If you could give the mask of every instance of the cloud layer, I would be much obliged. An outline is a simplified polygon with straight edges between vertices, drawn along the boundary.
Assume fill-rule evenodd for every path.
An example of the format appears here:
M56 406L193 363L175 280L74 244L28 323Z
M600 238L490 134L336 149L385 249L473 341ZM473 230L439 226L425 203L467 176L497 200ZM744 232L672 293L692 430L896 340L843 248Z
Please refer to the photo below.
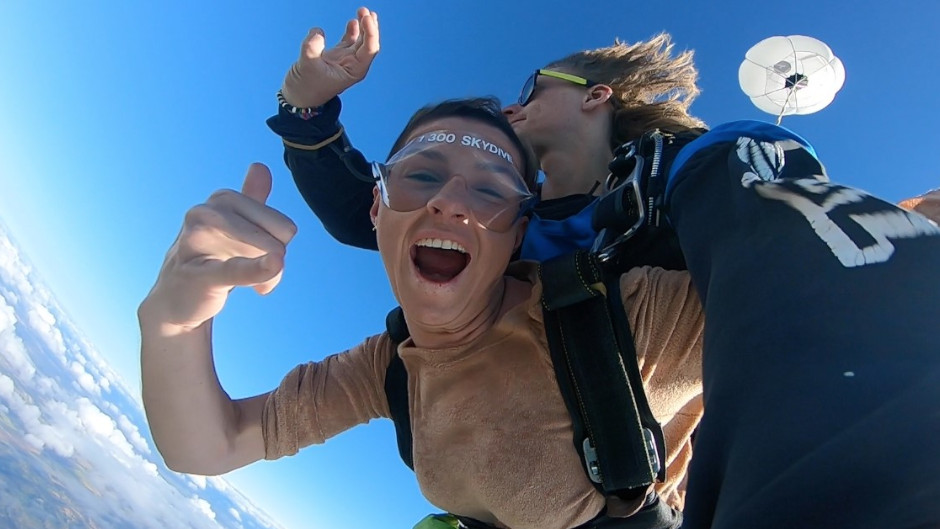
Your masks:
M0 223L0 416L0 457L4 457L0 479L0 496L15 495L32 487L50 493L43 510L30 511L35 501L0 500L0 521L20 524L54 520L97 526L156 528L276 528L280 527L223 479L183 475L167 470L151 444L141 408L94 349L72 325Z

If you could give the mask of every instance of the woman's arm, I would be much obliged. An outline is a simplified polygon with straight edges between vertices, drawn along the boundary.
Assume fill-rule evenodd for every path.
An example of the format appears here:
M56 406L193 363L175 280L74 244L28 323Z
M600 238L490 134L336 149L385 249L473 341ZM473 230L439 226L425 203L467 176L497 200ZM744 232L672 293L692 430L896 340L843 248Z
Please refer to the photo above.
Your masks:
M143 402L154 440L168 467L181 472L204 474L220 474L262 458L264 454L261 420L266 395L233 401L220 385L214 367L211 337L212 318L222 310L229 292L236 286L251 286L262 295L270 292L279 283L286 246L296 232L294 224L285 216L264 204L271 189L271 174L263 165L253 165L249 170L241 193L227 190L214 193L207 202L188 210L180 234L168 252L155 284L138 310L141 333L141 359Z

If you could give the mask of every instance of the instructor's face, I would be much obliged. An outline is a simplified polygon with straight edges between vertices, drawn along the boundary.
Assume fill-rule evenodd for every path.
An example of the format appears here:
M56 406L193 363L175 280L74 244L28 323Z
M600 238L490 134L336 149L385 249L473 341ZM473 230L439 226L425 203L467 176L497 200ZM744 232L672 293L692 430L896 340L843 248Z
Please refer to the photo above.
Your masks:
M551 146L574 121L580 118L582 104L587 92L588 86L545 75L538 75L530 92L527 88L523 88L523 96L527 95L524 106L518 102L504 108L503 113L509 120L517 134L532 145L537 154L543 155Z

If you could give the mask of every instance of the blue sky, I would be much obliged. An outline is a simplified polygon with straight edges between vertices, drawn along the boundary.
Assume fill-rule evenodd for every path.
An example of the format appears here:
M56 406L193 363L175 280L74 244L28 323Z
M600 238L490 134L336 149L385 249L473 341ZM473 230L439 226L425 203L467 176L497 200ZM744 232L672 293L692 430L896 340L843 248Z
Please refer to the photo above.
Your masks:
M282 162L280 142L263 123L276 109L274 95L309 26L320 25L332 46L359 4L343 1L198 4L173 0L159 3L101 2L0 2L0 216L74 322L134 391L138 387L136 307L148 290L186 210L220 187L238 187L249 163L261 160L273 169L276 184L269 203L293 217L301 231L290 247L285 278L273 294L263 299L248 291L235 293L216 325L216 364L224 385L234 397L269 391L293 365L343 350L382 328L385 312L394 305L377 255L341 246L330 239L301 201ZM940 5L926 1L905 2L903 10L883 2L676 2L672 4L614 1L576 2L388 2L368 4L381 15L382 49L366 81L345 93L342 119L354 143L372 158L382 156L410 113L425 103L451 97L491 94L510 101L530 71L574 50L609 45L616 36L631 42L668 30L680 49L695 49L703 92L691 110L712 126L731 119L774 119L754 108L737 86L737 68L749 46L772 35L806 34L825 41L846 66L846 84L830 106L815 115L784 118L784 124L812 141L833 179L894 201L940 185L940 176L930 160L939 135L933 121L940 113L934 50L940 49ZM237 471L229 480L287 527L329 527L356 519L354 526L383 523L407 528L428 511L409 471L399 462L390 423L383 422L356 429L298 456Z

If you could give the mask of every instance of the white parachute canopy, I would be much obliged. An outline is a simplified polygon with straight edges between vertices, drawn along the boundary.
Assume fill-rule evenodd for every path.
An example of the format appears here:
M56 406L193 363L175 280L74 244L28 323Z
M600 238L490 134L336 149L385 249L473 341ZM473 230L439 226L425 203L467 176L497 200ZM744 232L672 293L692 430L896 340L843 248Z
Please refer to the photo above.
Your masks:
M845 71L842 63L825 43L807 36L794 35L769 37L749 49L739 69L739 82L742 89L759 109L778 116L778 125L784 115L813 113L825 107L834 100L836 92L844 85Z

